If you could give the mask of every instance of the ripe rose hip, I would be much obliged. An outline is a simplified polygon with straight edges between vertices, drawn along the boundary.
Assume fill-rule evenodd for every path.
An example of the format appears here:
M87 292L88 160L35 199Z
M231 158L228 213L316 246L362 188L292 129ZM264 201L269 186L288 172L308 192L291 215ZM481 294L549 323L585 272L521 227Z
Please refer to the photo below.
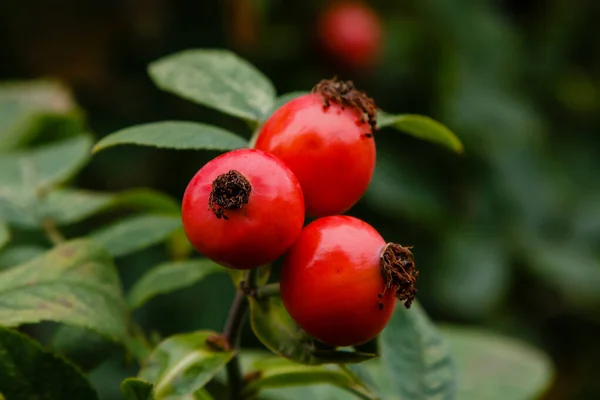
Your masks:
M379 62L382 47L382 39L383 35L381 23L378 15L365 2L353 1L336 1L322 11L317 23L317 34L320 45L326 54L335 62L353 69L369 70Z
M362 220L348 216L332 216L318 219L306 226L286 256L282 269L280 283L282 300L291 317L308 333L322 342L334 346L350 346L367 342L379 334L388 323L396 304L396 298L405 301L405 306L409 308L417 291L414 286L418 273L415 269L411 252L402 246L386 242L374 228Z
M293 243L301 231L305 217L303 196L299 183L291 171L279 160L273 156L259 150L249 149L239 149L220 155L206 164L197 172L188 185L183 198L182 207L183 226L188 238L199 253L226 267L237 269L250 269L269 263L283 254Z
M294 173L301 184L306 204L306 213L317 217L340 214L348 210L361 198L371 181L375 165L376 151L373 136L375 125L376 108L373 100L354 88L353 83L334 80L324 80L315 86L312 92L292 100L277 109L265 123L258 134L254 147L272 153L283 161Z

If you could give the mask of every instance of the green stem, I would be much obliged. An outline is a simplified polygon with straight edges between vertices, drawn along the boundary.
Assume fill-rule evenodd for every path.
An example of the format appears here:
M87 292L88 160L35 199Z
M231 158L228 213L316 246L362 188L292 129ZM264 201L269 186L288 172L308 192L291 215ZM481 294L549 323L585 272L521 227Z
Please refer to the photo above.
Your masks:
M257 294L255 295L257 299L262 299L274 296L276 296L280 295L280 284L278 283L272 283L257 288L255 293Z
M51 242L54 246L61 244L66 240L62 234L58 229L55 222L51 219L46 219L40 223L47 237Z

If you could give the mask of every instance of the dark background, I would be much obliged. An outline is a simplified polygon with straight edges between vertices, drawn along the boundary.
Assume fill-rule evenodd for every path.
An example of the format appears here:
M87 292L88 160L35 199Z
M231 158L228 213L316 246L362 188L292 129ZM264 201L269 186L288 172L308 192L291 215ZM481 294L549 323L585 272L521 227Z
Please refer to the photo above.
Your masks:
M194 120L221 125L249 138L251 133L242 122L158 91L145 73L148 62L185 48L229 48L242 55L272 79L279 93L310 89L317 81L334 76L352 80L389 113L423 113L446 123L463 141L467 150L463 157L389 129L377 134L378 167L370 188L363 200L349 212L370 222L390 241L413 245L420 271L419 298L435 321L479 325L527 340L550 354L557 367L557 379L545 399L597 399L600 394L597 372L600 359L600 164L600 2L591 0L569 1L413 0L368 2L380 16L384 31L382 58L373 70L354 70L320 52L314 24L325 1L232 0L228 1L110 0L1 0L0 5L0 80L58 78L69 86L87 115L90 130L99 138L118 129L138 123L168 119ZM88 189L111 190L147 186L166 191L179 199L193 173L214 154L125 147L99 153L80 175L76 184ZM215 276L192 288L153 300L135 314L143 326L164 335L200 328L221 329L234 290L226 276ZM118 261L126 289L143 272L165 258L164 245ZM127 374L116 357L91 375L106 398L118 398L118 382ZM242 344L258 346L248 328Z

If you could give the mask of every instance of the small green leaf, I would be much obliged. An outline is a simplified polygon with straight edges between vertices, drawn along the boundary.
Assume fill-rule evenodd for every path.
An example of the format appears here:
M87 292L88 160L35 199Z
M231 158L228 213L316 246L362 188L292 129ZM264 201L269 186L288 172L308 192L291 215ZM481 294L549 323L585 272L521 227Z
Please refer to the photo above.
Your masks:
M406 310L399 302L390 321L379 337L379 342L382 363L391 382L392 392L390 398L394 396L414 400L443 399L454 399L456 390L456 373L455 364L443 337L437 330L418 303L414 303L410 310Z
M90 384L76 368L61 358L45 350L39 343L24 335L13 330L0 327L0 390L6 400L29 399L60 400L66 399L97 400L98 396Z
M0 272L0 324L11 327L27 323L36 323L42 321L52 321L85 327L100 333L114 340L121 341L127 336L126 330L125 307L117 272L109 255L103 248L88 240L78 239L65 243L22 265Z
M46 252L47 249L39 246L31 245L24 245L20 246L8 247L0 252L0 270L16 266L24 263Z
M105 193L74 189L56 189L35 200L35 206L31 210L23 208L16 208L0 201L0 213L6 221L13 225L28 229L39 229L45 220L52 220L56 225L61 226L77 223L103 211L116 208L121 208L150 213L180 215L180 206L175 200L164 194L148 189L135 189L124 191L120 193Z
M175 399L187 395L193 394L211 380L231 359L234 355L234 351L217 351L207 344L207 338L219 335L215 332L207 331L199 331L191 333L174 335L161 342L152 353L144 364L139 374L140 378L154 383L156 399Z
M299 327L288 313L279 296L272 296L265 299L257 300L250 297L250 318L252 329L259 340L270 350L274 353L302 364L315 365L330 363L351 363L362 362L375 356L371 354L339 350L322 350L317 348L317 342L311 338Z
M448 128L439 122L426 116L410 114L391 115L379 110L377 116L377 125L379 129L389 126L423 140L426 140L443 146L458 153L462 153L464 150L463 145L456 135Z
M170 55L151 63L149 67L149 74L158 87L166 91L186 99L218 110L231 115L254 121L261 121L272 108L275 96L275 91L271 82L264 75L248 62L228 50L192 49Z
M76 326L66 325L62 325L57 329L52 338L50 346L54 352L67 358L76 364L82 371L87 372L97 367L111 355L111 351L118 347L116 343L91 330Z
M208 275L219 272L224 272L225 269L217 264L207 259L199 259L195 260L189 260L163 263L148 271L133 287L129 293L128 298L129 308L134 309L140 307L151 298L160 294L168 293L176 290L191 286L198 282Z
M231 132L218 127L196 122L174 121L164 121L135 126L123 129L109 135L100 140L94 147L93 151L98 152L109 147L127 144L182 150L229 150L241 148L247 146L247 141Z
M11 235L8 227L5 223L4 221L0 220L0 249L6 245L10 240Z
M141 379L133 378L127 378L121 383L120 387L122 395L125 400L154 400L155 398L153 392L154 385L151 383Z
M337 386L343 389L353 392L365 392L365 388L350 376L338 368L331 365L327 366L310 366L299 364L289 360L279 357L270 356L253 363L251 367L251 374L257 373L258 377L248 383L243 391L249 395L267 389L319 384L323 383Z
M0 152L14 149L29 142L42 131L46 119L50 117L61 117L74 116L77 107L69 91L62 85L57 82L41 80L37 81L19 81L0 84Z
M506 337L484 330L468 328L445 326L442 330L455 356L459 374L458 391L457 399L483 399L492 400L496 399L527 400L537 398L548 388L553 378L554 370L551 362L548 356L527 344L519 340Z
M181 219L178 217L155 215L137 215L119 221L103 228L90 234L89 238L98 243L107 249L113 257L118 257L133 253L158 243L164 240L181 226Z

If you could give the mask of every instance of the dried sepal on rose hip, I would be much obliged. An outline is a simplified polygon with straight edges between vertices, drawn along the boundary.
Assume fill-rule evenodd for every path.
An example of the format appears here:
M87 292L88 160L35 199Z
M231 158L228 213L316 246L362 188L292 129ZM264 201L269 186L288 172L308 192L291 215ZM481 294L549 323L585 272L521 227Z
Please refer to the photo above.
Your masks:
M318 217L340 214L351 208L363 195L371 181L375 165L376 151L373 135L376 125L376 107L374 101L363 92L356 89L351 81L342 81L334 79L320 81L310 93L292 100L277 109L262 127L256 138L254 147L273 154L283 161L296 175L301 185L305 199L307 214Z
M189 240L199 253L226 267L237 269L251 269L271 262L283 254L293 243L300 233L305 217L303 196L300 185L293 173L280 160L265 152L253 149L239 149L220 155L203 166L190 181L183 196L182 207L182 219L185 232Z
M291 317L310 335L331 346L350 346L367 342L379 334L390 320L398 299L404 302L405 307L410 308L416 293L415 283L418 274L409 248L386 242L372 226L357 218L348 216L331 216L318 219L307 225L285 257L281 273L280 286L282 300Z

